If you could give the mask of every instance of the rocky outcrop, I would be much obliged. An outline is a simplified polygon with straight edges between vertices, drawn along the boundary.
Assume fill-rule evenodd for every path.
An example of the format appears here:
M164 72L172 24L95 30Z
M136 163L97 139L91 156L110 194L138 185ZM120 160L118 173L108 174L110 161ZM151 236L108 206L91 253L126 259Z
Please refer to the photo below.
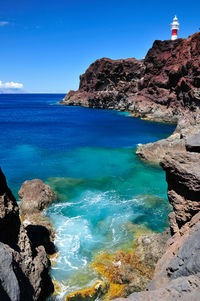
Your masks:
M195 112L190 112L181 114L175 131L172 135L165 139L156 142L138 146L136 153L140 158L148 161L155 162L159 163L164 157L168 152L179 152L184 153L186 150L191 151L198 151L198 146L200 127L200 112L197 107Z
M27 301L40 300L45 300L47 296L53 292L53 285L50 278L49 273L50 262L43 246L42 245L35 247L29 237L26 230L19 220L19 209L15 199L7 185L6 180L1 170L0 171L0 247L0 296L1 300Z
M21 187L18 193L20 200L21 198L20 209L22 220L28 235L34 247L38 247L40 245L44 245L45 249L48 254L53 254L55 251L54 240L55 236L55 232L53 226L47 216L43 214L43 210L45 209L57 199L56 195L52 189L42 181L39 179L32 179L24 182Z
M200 160L200 154L187 152L183 154L181 153L171 153L166 156L161 163L161 165L166 172L166 178L168 185L168 198L173 208L177 225L180 229L186 222L190 221L193 216L200 211L200 202L199 198L200 192L200 170L199 166Z
M169 139L161 141L157 143L139 146L137 153L141 158L150 161L159 162L168 151L185 151L185 138L200 131L200 127L199 116L200 88L200 33L196 33L185 39L178 39L174 41L169 40L161 41L155 41L152 47L148 52L144 60L129 59L121 60L113 60L105 58L95 61L80 78L80 85L78 91L70 91L66 96L61 103L65 105L77 105L86 107L122 110L130 111L136 117L148 118L149 120L179 123L182 126L176 130L176 135L172 135ZM189 133L186 136L181 134L185 131ZM198 130L194 133L194 123Z
M126 300L132 301L140 301L144 300L151 301L158 301L193 300L197 301L200 297L200 209L199 205L200 187L200 154L191 152L183 153L170 153L161 161L161 165L166 172L166 177L168 184L168 197L174 211L169 216L172 237L167 242L164 254L159 260L156 266L153 279L145 291L131 294ZM126 299L120 298L121 301Z
M78 105L86 107L113 109L128 110L129 104L126 95L131 95L137 92L139 83L144 74L145 67L143 61L139 61L133 58L121 60L113 60L106 58L101 59L97 60L92 64L90 66L84 74L80 76L80 85L78 91L70 91L65 98L61 103L68 105Z
M98 60L92 64L80 78L80 85L78 91L70 91L62 102L62 104L71 105L79 105L88 107L103 108L122 110L127 110L134 113L137 117L146 117L153 120L172 121L177 121L180 113L184 111L194 111L198 105L200 98L200 92L198 91L200 84L200 33L196 33L187 39L180 39L173 41L169 40L161 41L155 41L152 47L148 52L144 60L129 59L121 60L112 60L105 58Z
M141 159L153 162L159 163L168 152L173 151L181 152L185 152L186 149L185 144L185 139L181 139L179 133L175 133L168 137L168 138L157 141L157 142L140 145L137 148L136 153Z
M20 210L22 215L27 215L35 213L38 213L49 206L52 202L56 200L56 196L52 189L47 185L43 183L40 179L32 179L34 180L29 180L24 182L19 191L18 194L21 200Z

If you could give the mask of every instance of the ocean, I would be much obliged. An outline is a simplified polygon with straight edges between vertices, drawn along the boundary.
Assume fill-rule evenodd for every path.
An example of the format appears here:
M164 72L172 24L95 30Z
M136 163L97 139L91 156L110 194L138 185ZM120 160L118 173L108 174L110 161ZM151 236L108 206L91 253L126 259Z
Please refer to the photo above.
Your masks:
M63 106L58 103L65 96L60 94L0 94L0 133L1 137L0 152L0 165L14 194L18 198L17 192L24 181L30 179L39 178L51 186L58 195L58 202L51 205L46 212L54 226L56 231L56 238L55 242L59 256L51 272L54 279L63 283L65 293L88 285L96 276L89 266L97 253L103 251L114 252L115 250L131 248L134 238L134 233L133 229L136 225L157 232L163 231L168 225L167 216L171 209L167 200L165 175L161 168L141 161L135 154L136 148L139 143L153 142L166 137L172 133L175 127L174 125L150 122L131 117L129 113L115 111Z

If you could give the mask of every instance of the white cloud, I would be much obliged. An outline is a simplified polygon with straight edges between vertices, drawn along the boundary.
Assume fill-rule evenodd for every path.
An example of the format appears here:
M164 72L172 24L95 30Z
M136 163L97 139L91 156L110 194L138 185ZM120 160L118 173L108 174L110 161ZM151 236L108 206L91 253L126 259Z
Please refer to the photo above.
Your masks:
M13 81L4 83L1 81L0 82L0 88L11 89L21 89L23 88L23 84L22 83L18 83L14 82Z
M0 21L0 27L2 27L9 24L9 22L7 21Z

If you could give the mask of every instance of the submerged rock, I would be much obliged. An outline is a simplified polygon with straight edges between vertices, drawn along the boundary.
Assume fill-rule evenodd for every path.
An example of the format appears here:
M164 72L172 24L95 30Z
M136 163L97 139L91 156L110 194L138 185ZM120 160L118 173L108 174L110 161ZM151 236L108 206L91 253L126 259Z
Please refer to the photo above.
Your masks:
M101 278L106 279L109 286L107 294L102 298L105 300L110 300L117 297L126 297L135 291L139 291L146 288L146 287L150 282L153 277L153 273L156 264L163 254L165 249L166 240L169 236L169 231L161 234L156 234L148 233L149 231L146 232L149 234L140 234L136 240L134 244L134 249L127 251L117 251L116 253L110 254L105 252L97 255L91 265L92 268L99 274Z

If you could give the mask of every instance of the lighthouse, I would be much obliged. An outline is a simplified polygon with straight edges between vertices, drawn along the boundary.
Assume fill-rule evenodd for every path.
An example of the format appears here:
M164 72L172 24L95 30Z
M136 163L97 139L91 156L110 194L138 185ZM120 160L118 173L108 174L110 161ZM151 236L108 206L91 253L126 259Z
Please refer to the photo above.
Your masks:
M172 33L171 40L176 40L177 38L177 33L179 29L179 25L180 25L178 21L178 17L177 19L176 14L174 18L173 17L173 22L171 24L171 29Z

